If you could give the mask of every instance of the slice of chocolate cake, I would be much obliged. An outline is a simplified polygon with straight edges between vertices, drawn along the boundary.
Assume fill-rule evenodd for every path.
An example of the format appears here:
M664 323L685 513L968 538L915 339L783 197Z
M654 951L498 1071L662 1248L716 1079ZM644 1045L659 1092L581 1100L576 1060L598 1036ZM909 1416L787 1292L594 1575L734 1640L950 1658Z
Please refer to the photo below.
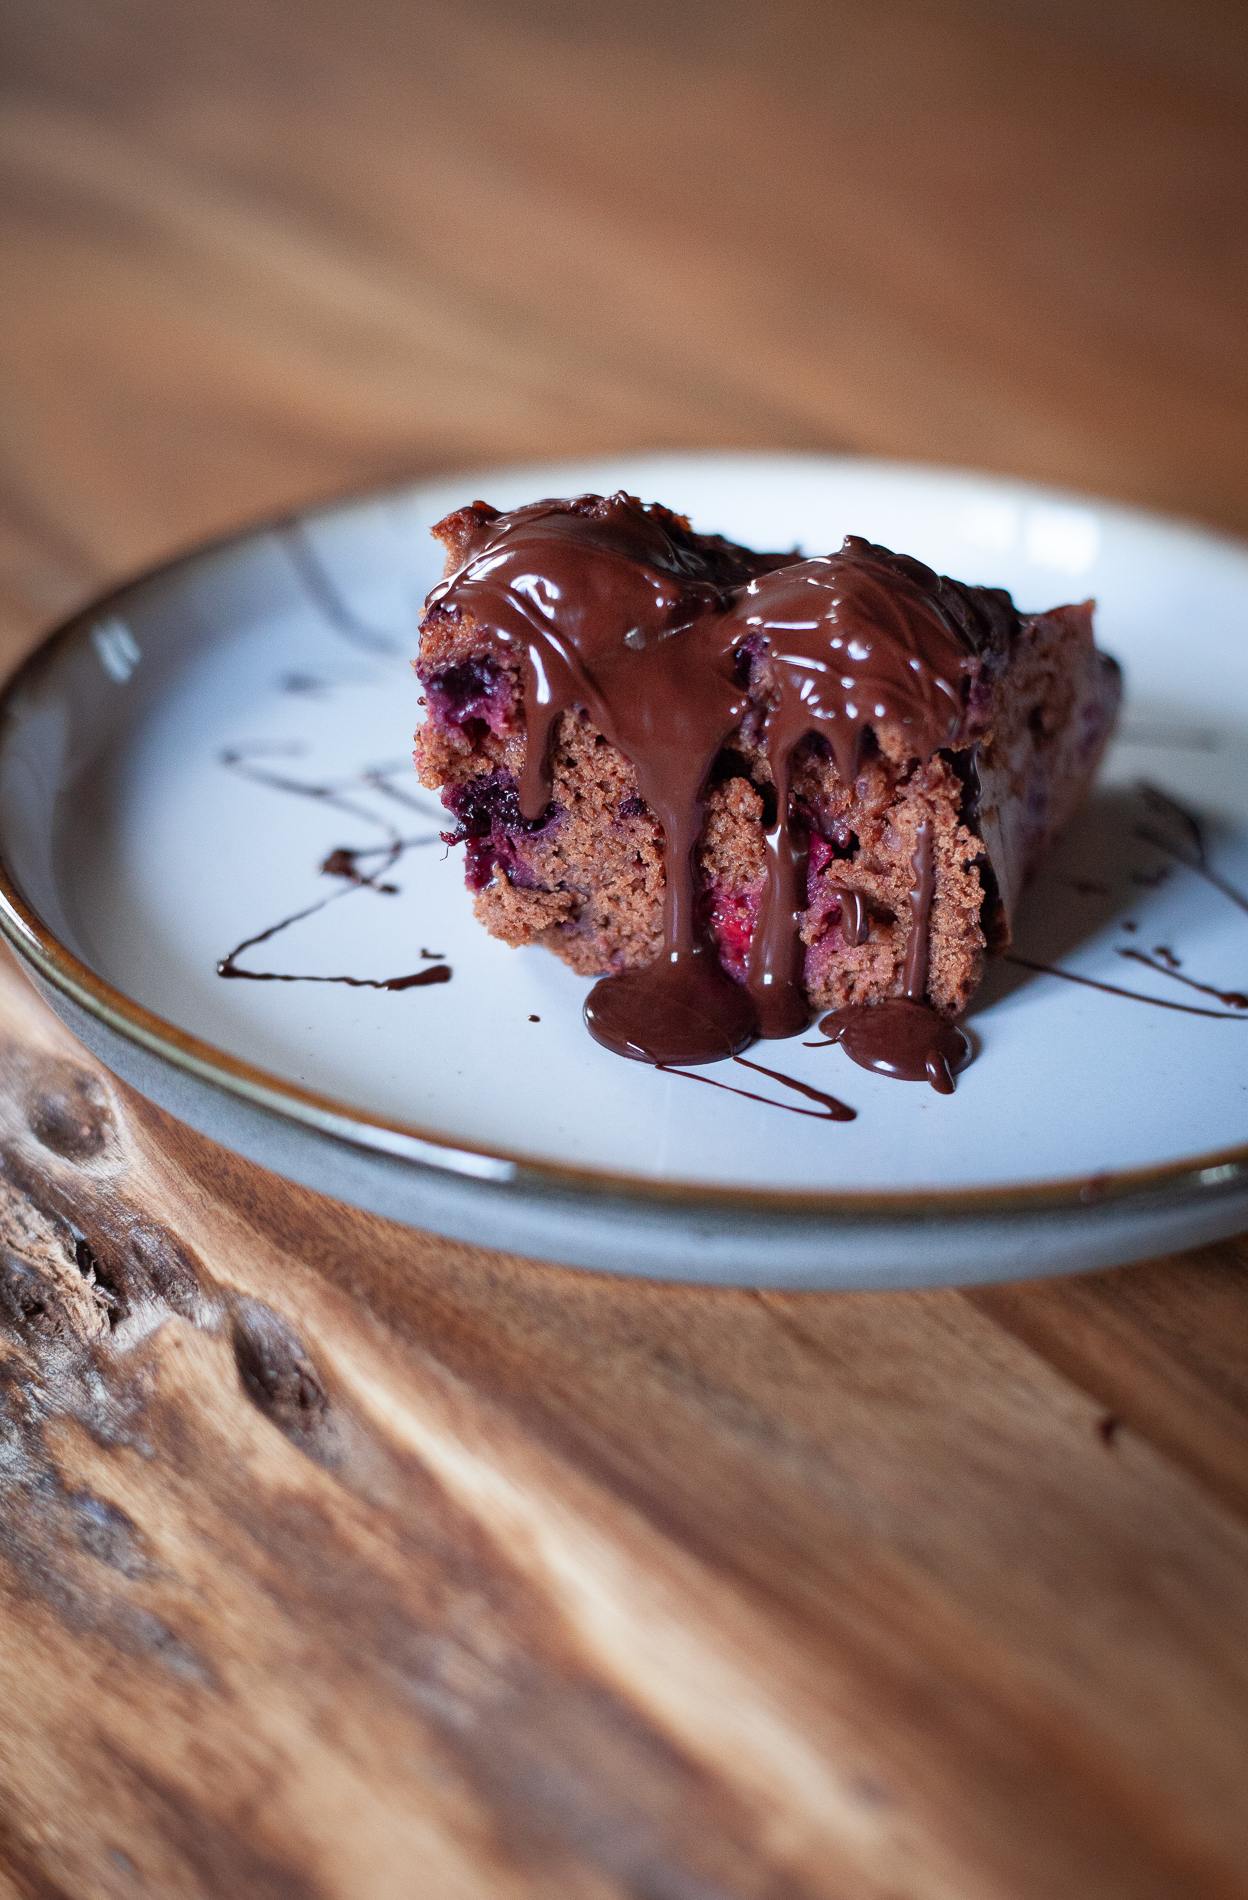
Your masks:
M704 1062L804 1029L819 1007L856 1061L948 1089L968 1046L951 1024L976 992L986 952L1005 947L1019 889L1089 786L1117 708L1119 670L1093 647L1090 603L1019 616L1006 592L963 585L855 536L828 557L762 554L692 531L684 518L623 495L543 501L504 516L480 501L447 517L434 531L448 549L447 576L428 598L417 665L429 712L417 739L417 769L455 818L479 920L509 944L543 943L582 974L603 976L585 1006L590 1032L618 1052L660 1064Z

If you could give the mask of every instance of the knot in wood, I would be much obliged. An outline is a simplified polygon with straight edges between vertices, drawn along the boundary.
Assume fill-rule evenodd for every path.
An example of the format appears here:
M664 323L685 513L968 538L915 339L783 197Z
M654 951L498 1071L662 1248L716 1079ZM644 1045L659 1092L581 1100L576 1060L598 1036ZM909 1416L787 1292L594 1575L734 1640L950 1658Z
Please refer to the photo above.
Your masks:
M239 1297L232 1303L231 1326L233 1349L243 1388L252 1402L295 1446L320 1463L329 1465L337 1460L338 1446L328 1395L304 1343L289 1322L267 1305L249 1297Z
M117 1139L116 1120L104 1086L97 1077L67 1059L26 1055L22 1063L21 1089L27 1128L40 1145L63 1159L81 1164L97 1160Z

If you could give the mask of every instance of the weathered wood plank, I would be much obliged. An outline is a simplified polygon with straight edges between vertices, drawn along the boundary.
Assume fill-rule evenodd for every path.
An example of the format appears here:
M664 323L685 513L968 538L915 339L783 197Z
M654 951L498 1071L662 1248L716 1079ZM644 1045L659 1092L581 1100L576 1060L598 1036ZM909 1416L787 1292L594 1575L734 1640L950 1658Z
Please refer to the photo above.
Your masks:
M1136 9L1089 9L1106 32L1075 34L1036 10L989 19L971 6L718 8L715 13L646 8L630 31L613 10L584 4L533 16L504 7L356 8L353 33L320 6L157 10L115 3L61 9L54 38L10 8L10 98L0 112L0 169L10 279L0 360L8 398L4 461L22 489L115 572L188 537L325 489L443 461L685 442L834 446L989 465L1116 492L1242 526L1247 435L1239 299L1226 248L1242 225L1245 138L1234 10L1222 16L1223 70L1141 48Z
M1242 1516L1248 1514L1248 1245L1243 1238L1129 1271L1025 1289L997 1287L968 1294L972 1303L1057 1366L1105 1407L1100 1427L1111 1445L1121 1425L1144 1434Z
M120 1850L151 1880L348 1895L367 1851L367 1892L402 1892L410 1854L427 1855L432 1892L665 1891L968 1894L1232 1892L1244 1864L1248 1526L1131 1427L1104 1443L1101 1406L958 1295L781 1298L610 1283L409 1234L308 1195L236 1161L107 1082L6 971L3 1136L8 1463L3 1566L11 1607L4 1671L11 1828L49 1818L37 1790L60 1779L89 1789L42 1858L70 1890Z

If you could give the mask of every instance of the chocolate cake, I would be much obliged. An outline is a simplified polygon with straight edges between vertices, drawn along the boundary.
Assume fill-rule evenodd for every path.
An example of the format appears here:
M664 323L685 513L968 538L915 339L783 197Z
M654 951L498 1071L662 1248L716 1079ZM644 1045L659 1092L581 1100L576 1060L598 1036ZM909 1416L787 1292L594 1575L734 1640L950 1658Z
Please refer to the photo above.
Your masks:
M853 536L833 555L761 554L691 529L684 517L620 494L544 501L504 515L480 501L451 514L433 530L447 548L447 576L428 596L417 665L429 713L417 739L417 770L454 817L479 920L508 944L543 943L581 974L601 976L585 1007L590 1032L620 1053L657 1063L704 1063L806 1028L817 1009L856 1061L948 1090L968 1047L953 1023L977 990L986 953L1006 946L1020 888L1089 786L1121 692L1117 666L1093 647L1091 603L1020 615L1007 593L942 578L917 561Z

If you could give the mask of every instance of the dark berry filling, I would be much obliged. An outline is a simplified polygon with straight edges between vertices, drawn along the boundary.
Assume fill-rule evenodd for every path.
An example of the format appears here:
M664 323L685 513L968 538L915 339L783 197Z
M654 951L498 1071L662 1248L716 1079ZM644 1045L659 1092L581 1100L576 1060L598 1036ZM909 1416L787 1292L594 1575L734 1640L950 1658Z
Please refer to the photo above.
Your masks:
M476 892L488 886L496 866L503 870L511 882L525 888L538 888L540 883L523 857L523 843L550 835L563 817L561 808L552 803L540 819L530 822L521 812L516 781L510 773L498 772L443 789L441 802L456 820L457 830L440 834L448 846L465 844L466 886Z
M500 734L505 728L514 702L514 683L512 677L487 656L473 658L422 679L431 712L440 723L471 731L474 722Z

